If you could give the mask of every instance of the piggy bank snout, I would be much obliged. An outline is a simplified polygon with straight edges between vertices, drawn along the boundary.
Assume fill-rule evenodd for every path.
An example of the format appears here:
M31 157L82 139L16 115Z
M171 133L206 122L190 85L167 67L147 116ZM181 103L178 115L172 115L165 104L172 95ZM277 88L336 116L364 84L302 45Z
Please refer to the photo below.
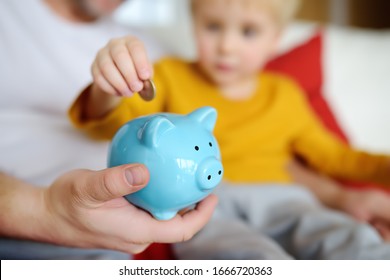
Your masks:
M199 166L196 174L196 178L198 183L198 185L201 189L208 190L215 188L221 181L223 174L223 168L221 163L217 158L213 157L210 157L201 162Z

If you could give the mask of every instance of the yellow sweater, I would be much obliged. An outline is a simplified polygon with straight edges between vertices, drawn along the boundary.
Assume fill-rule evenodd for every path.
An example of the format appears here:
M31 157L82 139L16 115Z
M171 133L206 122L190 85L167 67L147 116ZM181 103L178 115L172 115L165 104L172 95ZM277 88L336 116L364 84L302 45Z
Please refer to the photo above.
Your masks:
M354 180L390 183L388 157L370 154L350 149L322 126L308 105L299 87L287 78L271 73L263 73L259 75L259 86L255 93L249 100L241 101L228 100L220 95L217 88L204 79L193 64L176 59L164 59L155 65L154 79L157 90L157 97L151 102L145 102L137 95L130 98L124 98L118 107L102 119L82 119L82 113L87 104L86 99L88 91L83 92L72 106L69 113L72 120L76 126L85 130L93 137L111 139L118 128L126 122L138 116L162 111L186 114L195 109L207 105L216 108L218 117L214 133L220 146L224 169L225 179L235 182L289 182L291 179L285 169L286 164L296 153L306 159L308 163L320 171L333 177Z

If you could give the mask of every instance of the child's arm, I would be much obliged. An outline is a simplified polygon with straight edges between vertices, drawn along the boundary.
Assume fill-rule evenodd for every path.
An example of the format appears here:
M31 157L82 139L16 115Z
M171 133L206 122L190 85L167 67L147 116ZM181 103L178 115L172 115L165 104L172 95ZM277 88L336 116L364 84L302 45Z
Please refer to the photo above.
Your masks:
M98 86L96 82L95 82L90 85L89 89L88 99L87 97L88 106L85 107L83 111L83 117L86 119L98 119L103 117L108 114L114 110L119 106L121 100L119 96L115 96L108 94Z
M325 205L331 208L342 210L342 201L345 195L346 189L337 184L337 182L313 170L297 160L293 160L287 164L286 168L288 172L292 178L294 182L298 183L310 189L313 194Z
M336 136L326 128L322 124L308 105L302 94L296 94L289 104L294 108L294 116L291 116L295 123L299 123L299 128L296 133L292 146L293 151L305 159L310 166L323 173L334 178L366 182L373 182L385 184L390 186L390 156L370 153L351 148L348 144L344 143Z
M372 182L384 184L390 186L390 159L387 155L374 154L363 151L355 150L348 145L342 142L329 132L324 129L314 129L306 129L305 134L295 146L296 151L313 167L323 173L334 178L348 180L364 182Z
M93 82L89 99L90 107L85 111L86 117L95 118L101 117L114 109L119 103L119 97L131 97L133 94L142 90L144 86L143 81L152 78L152 66L147 56L145 48L140 40L134 37L128 36L129 37L120 38L112 40L104 47L99 51L92 65L91 70L93 78Z
M158 85L158 94L156 99L150 102L144 102L138 95L132 96L137 92L141 91L144 86L144 80L150 79L153 74L153 68L147 57L146 51L143 45L138 39L131 36L112 40L104 47L99 51L92 65L91 70L93 78L93 83L86 88L78 97L69 110L69 115L72 121L75 126L84 130L91 136L95 138L111 139L118 128L131 119L140 115L145 115L161 110L163 101L161 90L162 86Z
M182 215L178 215L169 221L158 221L149 214L139 209L125 200L122 196L142 189L146 185L149 179L149 174L147 169L141 165L132 165L120 166L99 171L81 170L74 170L63 175L47 188L33 186L22 181L0 172L0 236L46 242L66 246L85 248L100 248L117 250L129 253L137 253L145 249L150 243L157 242L164 243L185 241L189 239L203 227L210 218L217 202L216 196L211 195L197 205L195 209Z

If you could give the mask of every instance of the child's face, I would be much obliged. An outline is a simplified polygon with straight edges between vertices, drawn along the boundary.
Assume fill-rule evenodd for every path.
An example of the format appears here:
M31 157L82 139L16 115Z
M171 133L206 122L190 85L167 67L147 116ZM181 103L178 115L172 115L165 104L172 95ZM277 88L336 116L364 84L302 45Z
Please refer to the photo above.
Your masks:
M74 2L78 2L78 7L82 8L84 12L88 13L89 15L98 17L112 14L124 1L125 0L78 0Z
M253 0L196 0L194 8L194 13L195 33L198 51L198 61L201 68L211 80L219 86L227 86L245 80L249 77L254 77L264 65L270 56L274 51L278 41L280 29L267 9L262 8L255 4Z

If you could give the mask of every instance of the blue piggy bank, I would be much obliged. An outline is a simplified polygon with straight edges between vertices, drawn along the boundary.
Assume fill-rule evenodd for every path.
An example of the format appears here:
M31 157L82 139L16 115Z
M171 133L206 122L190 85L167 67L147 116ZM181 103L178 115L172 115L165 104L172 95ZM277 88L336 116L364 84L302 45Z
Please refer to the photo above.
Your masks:
M129 163L142 163L147 166L150 173L150 181L146 187L135 193L124 196L129 202L148 211L158 220L167 220L172 218L182 209L193 205L209 195L222 179L223 171L218 144L212 133L217 117L217 111L211 107L202 107L186 115L163 113L146 116L135 119L127 123L119 129L112 141L109 153L108 165L111 167Z

